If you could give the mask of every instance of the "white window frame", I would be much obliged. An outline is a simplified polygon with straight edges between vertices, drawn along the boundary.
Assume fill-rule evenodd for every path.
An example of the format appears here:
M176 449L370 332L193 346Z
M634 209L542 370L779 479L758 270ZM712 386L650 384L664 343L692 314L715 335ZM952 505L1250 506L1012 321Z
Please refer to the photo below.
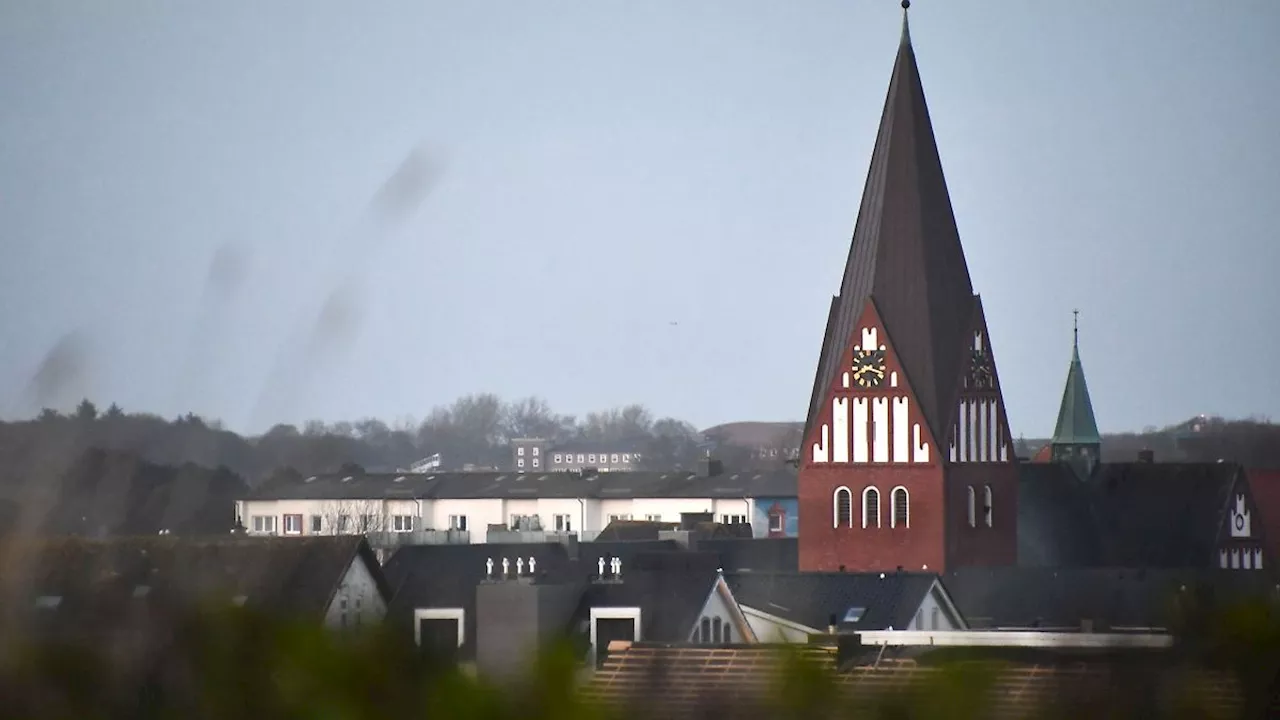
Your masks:
M303 534L303 515L298 513L287 513L282 515L282 534L287 535L299 535ZM290 528L290 520L297 520L297 527L293 529Z
M457 647L462 647L465 641L465 608L414 608L414 631L415 645L421 647L421 620L428 619L453 619L457 621Z
M525 464L525 462L523 458L518 458L517 461L517 467L519 468L523 468Z
M589 463L593 463L593 465L596 461L596 456L594 453L590 453L589 455L588 453L588 458L587 462Z
M622 462L625 463L630 463L630 455L625 453L623 454L622 455Z
M967 518L969 527L973 528L977 525L976 514L976 493L973 485L968 485L967 490L968 514Z
M785 532L785 513L781 512L772 512L768 514L768 526L769 532Z
M532 461L532 467L536 469L540 467L540 463L539 459L535 457Z
M321 515L310 515L309 520L310 534L321 534L323 531L323 520Z
M984 521L987 528L993 527L994 514L993 497L992 487L988 484L984 486Z
M555 514L553 517L553 525L555 532L572 532L571 526L572 514Z
M532 456L536 458L537 457L539 457L540 453L540 448L536 446L532 448Z
M590 667L593 667L598 657L597 621L603 619L629 619L634 621L633 641L638 642L643 640L641 609L637 607L592 607L589 613L589 637L591 649Z
M877 529L882 527L882 496L876 485L868 485L863 490L861 496L861 506L862 526L864 530L872 526ZM869 521L867 510L867 500L870 492L875 492L877 498L876 513L873 526Z
M449 530L467 531L467 516L464 514L453 514L448 516Z
M646 514L645 517L646 521L653 522L661 522L662 518L661 514Z
M898 491L902 491L907 499L905 505L906 511L904 521L904 528L910 528L910 516L911 508L910 494L905 486L900 485L893 488L891 492L891 528L896 528L896 498Z
M585 463L585 454L580 452L577 456L577 462L580 466Z
M518 448L517 446L517 456L522 458L525 454L525 449L523 446L519 446Z
M278 526L277 521L277 516L273 515L251 515L251 523L254 533L267 534L275 534Z
M557 464L561 464L562 462L562 455L558 453L556 454L555 454L553 458L553 462Z
M614 464L618 464L619 462L619 456L616 452L611 455L611 463Z
M833 494L833 528L840 528L839 512L840 506L840 496L841 492L845 493L848 498L849 514L847 524L848 529L853 527L852 498L851 489L843 485L836 488Z
M415 524L413 515L392 515L392 525L391 530L394 532L412 532Z

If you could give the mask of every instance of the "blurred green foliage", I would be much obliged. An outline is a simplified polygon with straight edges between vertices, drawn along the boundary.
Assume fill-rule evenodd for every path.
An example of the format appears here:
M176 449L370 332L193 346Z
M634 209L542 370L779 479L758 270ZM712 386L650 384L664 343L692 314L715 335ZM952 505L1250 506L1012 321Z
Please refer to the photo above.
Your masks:
M661 699L659 688L628 710L588 702L580 690L583 674L580 654L568 643L550 648L532 661L526 676L500 684L422 655L409 634L382 627L342 633L237 608L203 612L143 633L125 648L42 642L7 643L0 664L0 718L87 720L126 719L382 720L397 718L605 720L638 716L663 717L644 708L648 701ZM1245 717L1264 717L1280 665L1280 625L1273 605L1262 603L1231 608L1197 624L1197 634L1184 635L1175 651L1130 663L1131 668L1118 670L1105 700L1062 697L1040 711L1042 717L1220 717L1222 708L1177 674L1190 668L1213 667L1229 670L1239 681ZM918 657L918 662L941 670L922 674L921 683L906 691L851 697L828 670L798 650L783 651L772 697L761 699L738 696L707 698L706 717L812 720L818 718L985 718L1005 667L1030 660L1011 653L939 650ZM1162 667L1161 697L1140 670L1154 661Z

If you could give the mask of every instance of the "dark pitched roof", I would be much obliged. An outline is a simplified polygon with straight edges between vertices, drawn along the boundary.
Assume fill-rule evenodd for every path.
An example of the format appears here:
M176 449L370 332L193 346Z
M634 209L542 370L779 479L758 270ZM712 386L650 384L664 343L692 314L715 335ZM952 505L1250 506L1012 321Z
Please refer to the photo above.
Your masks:
M840 289L831 309L806 424L805 438L810 437L814 418L838 371L838 364L851 339L867 298L872 298L935 438L943 443L961 375L962 350L973 312L974 295L948 192L912 45L905 24L891 78Z
M719 553L721 560L721 565L726 573L749 572L798 572L798 538L790 538L738 538L699 540L696 546L698 550Z
M1052 444L1100 444L1101 438L1097 425L1079 353L1077 330L1073 343L1072 356L1056 426L1052 440Z
M394 592L387 614L387 622L402 629L412 629L414 608L460 608L465 610L465 638L462 652L465 657L474 657L476 633L476 588L485 581L502 581L501 562L504 557L509 561L509 579L517 573L516 560L521 558L526 564L531 557L536 561L536 574L552 578L565 578L572 574L569 569L571 561L566 547L559 543L521 543L503 544L488 544L404 546L395 551L382 568ZM486 563L490 559L494 561L493 576L489 575Z
M533 473L497 472L399 473L350 475L338 474L315 476L299 482L282 483L261 487L248 495L249 500L297 499L370 499L374 498L435 499L532 498L723 498L795 496L797 472L794 468L781 468L776 470L732 472L709 476L686 471L640 472L605 472L589 475L561 472Z
M1240 469L1235 463L1136 463L1102 464L1088 480L1076 479L1064 465L1023 463L1020 467L1019 526L1019 563L1023 565L1171 568L1202 567L1216 563L1217 539L1227 513L1231 491Z
M390 601L391 591L373 553L361 536L343 536L300 538L179 538L172 535L95 541L67 537L24 543L16 548L22 555L9 555L10 562L26 560L21 568L6 568L5 577L22 579L17 590L29 599L37 597L57 598L58 623L74 626L101 621L101 613L119 609L118 600L128 597L181 609L207 603L235 602L268 612L321 619L352 562L365 562L384 599Z
M825 630L833 615L841 628L864 630L904 629L908 626L939 576L927 573L753 573L726 574L726 579L739 604L821 631ZM854 622L843 622L850 608L862 608L861 616Z
M1084 620L1091 620L1098 632L1110 628L1170 628L1177 599L1184 593L1212 592L1221 600L1268 597L1273 582L1263 573L1201 569L1162 570L1155 569L974 567L956 569L947 573L944 580L954 603L973 627L1080 628Z
M664 642L686 641L718 578L719 557L713 553L683 552L679 553L660 552L635 555L630 563L624 562L620 582L593 582L587 586L578 615L580 620L586 620L592 607L638 607L641 611L644 637L649 640Z

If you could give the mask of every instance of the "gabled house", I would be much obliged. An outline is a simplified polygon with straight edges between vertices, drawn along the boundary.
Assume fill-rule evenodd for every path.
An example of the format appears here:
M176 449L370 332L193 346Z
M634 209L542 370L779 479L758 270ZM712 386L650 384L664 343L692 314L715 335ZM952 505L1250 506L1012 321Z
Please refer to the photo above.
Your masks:
M127 634L147 628L159 628L189 612L204 608L240 606L290 619L304 618L337 629L376 624L382 620L392 593L369 545L360 537L308 538L304 543L268 538L225 537L196 539L167 535L146 537L91 540L69 537L30 541L8 548L5 576L8 607L28 615L26 627L69 640L94 642L114 634Z
M929 630L947 631L967 629L968 625L938 575L930 573L892 572L888 573L769 573L744 572L726 575L727 582L760 642L808 642L810 636L827 632L833 627L838 631Z

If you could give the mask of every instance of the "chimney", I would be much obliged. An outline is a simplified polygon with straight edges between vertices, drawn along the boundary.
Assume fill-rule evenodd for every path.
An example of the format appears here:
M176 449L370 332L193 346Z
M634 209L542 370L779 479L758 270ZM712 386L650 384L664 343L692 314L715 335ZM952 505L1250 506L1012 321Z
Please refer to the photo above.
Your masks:
M1154 462L1154 454L1153 450L1147 449L1139 450L1138 457L1138 462L1150 464Z
M723 473L723 466L721 460L709 456L700 457L697 462L696 471L699 476L706 477L712 477L717 476Z

